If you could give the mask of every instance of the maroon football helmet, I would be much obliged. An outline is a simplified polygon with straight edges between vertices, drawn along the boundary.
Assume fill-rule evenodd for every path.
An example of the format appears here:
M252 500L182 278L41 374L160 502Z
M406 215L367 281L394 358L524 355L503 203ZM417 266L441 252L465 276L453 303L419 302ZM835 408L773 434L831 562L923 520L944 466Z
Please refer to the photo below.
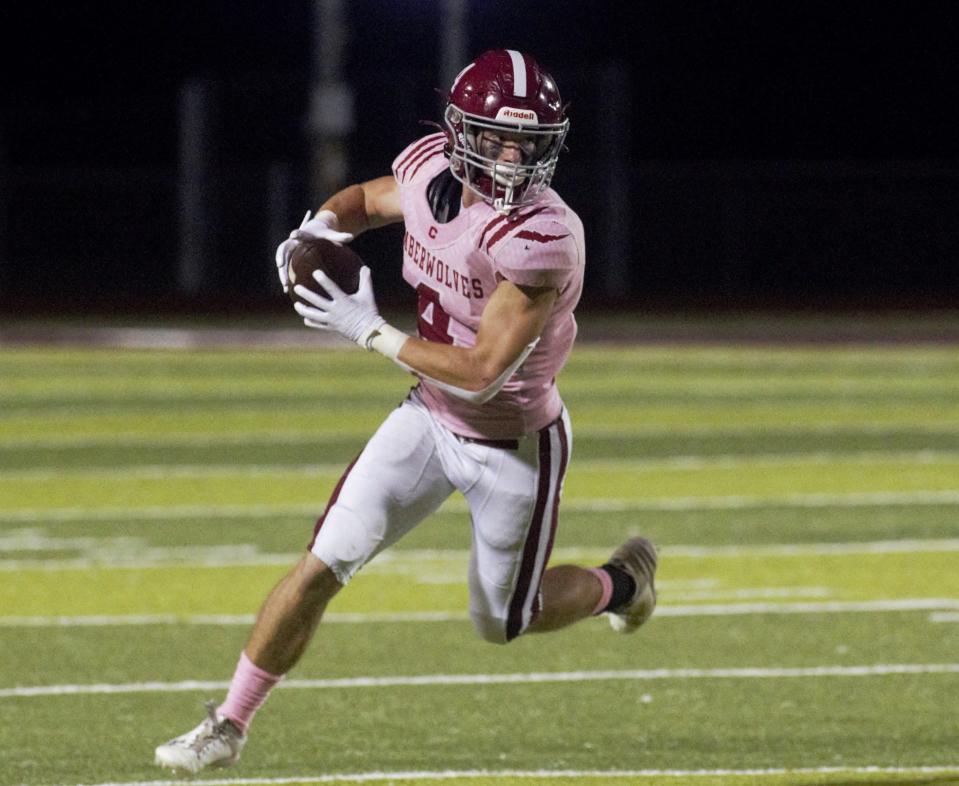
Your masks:
M485 52L460 72L450 90L445 115L449 139L450 168L453 176L502 213L532 202L549 187L569 124L559 92L554 80L533 57L515 50L498 49ZM512 161L499 160L504 147L517 151Z

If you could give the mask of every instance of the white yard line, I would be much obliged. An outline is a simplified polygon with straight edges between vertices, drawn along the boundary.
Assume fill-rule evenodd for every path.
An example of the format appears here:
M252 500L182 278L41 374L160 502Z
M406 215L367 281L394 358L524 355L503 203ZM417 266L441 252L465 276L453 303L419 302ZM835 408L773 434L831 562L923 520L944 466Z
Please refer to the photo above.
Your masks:
M930 622L959 622L959 599L916 598L895 600L773 603L698 604L690 605L658 605L656 618L675 617L866 613L884 613L930 611ZM0 616L0 628L37 628L172 625L249 626L254 622L254 614L169 614L51 616ZM466 612L442 611L375 613L330 612L323 616L324 624L424 623L468 621L469 617Z
M910 767L856 766L827 766L794 768L714 769L683 770L675 769L611 770L453 770L376 772L294 776L277 778L231 778L205 779L195 782L214 786L283 786L290 784L359 783L388 781L444 781L470 779L558 779L604 778L608 779L673 778L748 777L776 777L786 775L941 775L959 773L959 764L938 766L918 765ZM89 784L85 786L183 786L184 779Z
M252 624L255 618L253 614L220 615L208 614L183 615L167 613L161 614L50 616L0 617L0 627L4 628L134 626L184 624L188 625L247 626ZM358 613L329 612L323 616L324 624L337 623L354 624L463 621L469 618L465 612L428 612Z
M256 432L156 434L114 433L107 435L84 435L4 437L0 450L104 447L177 447L182 446L205 447L244 445L288 445L315 444L326 439L341 439L345 436L355 437L359 447L372 432L367 428L316 430L307 433L274 431ZM657 437L672 435L687 437L706 437L726 435L730 437L761 435L770 429L765 424L736 427L685 427L674 425L627 425L611 427L597 427L576 426L576 437L581 438L614 436ZM777 427L774 433L782 435L801 436L805 434L834 435L837 430L846 433L861 433L875 436L900 434L904 432L928 434L935 433L959 434L959 424L943 422L934 424L916 424L854 423L846 425L824 424Z
M560 509L567 512L594 513L644 511L681 511L780 508L846 508L884 506L939 505L959 505L959 490L918 490L899 492L814 493L760 496L741 495L634 499L587 499L565 498ZM86 520L150 521L189 518L231 518L254 519L299 515L314 516L319 514L326 505L326 498L318 499L314 502L291 504L213 505L182 505L131 507L81 507L0 509L0 522L23 523ZM458 499L442 507L443 511L466 512L466 504Z
M959 599L918 598L865 601L845 601L773 603L701 604L680 606L660 605L656 610L656 617L738 616L743 615L822 614L849 613L878 613L944 610L959 610Z
M789 543L772 544L699 546L679 544L658 546L659 553L671 557L695 558L742 557L840 556L870 554L942 552L959 551L959 538L944 539L915 539L849 542L819 542L799 544ZM468 550L444 549L395 549L381 553L368 567L388 571L391 563L396 562L400 566L413 565L415 570L422 570L422 562L446 560L463 560L469 557ZM553 550L553 560L572 560L593 558L598 553L604 553L603 548L564 547Z
M75 570L110 569L138 570L161 567L200 568L259 567L274 566L291 566L299 560L302 554L265 554L242 556L224 556L213 549L208 556L202 556L202 549L197 549L192 557L183 556L179 558L158 554L151 557L141 557L132 552L112 555L107 554L97 557L56 560L16 559L0 560L0 573L33 570L52 572Z
M137 448L148 447L152 449L178 447L219 447L230 448L239 445L291 445L317 444L329 439L355 438L357 447L362 446L371 432L365 428L332 428L328 430L315 430L308 433L298 432L239 432L207 434L199 433L167 434L113 434L102 436L49 436L5 438L0 450L45 449L122 448ZM902 430L894 430L890 433L898 433ZM909 431L917 430L910 427Z
M162 567L222 568L291 565L299 559L300 553L259 553L254 545L157 547L124 537L115 542L109 538L76 539L82 556L64 559L13 558L0 560L0 572L31 570L52 572L68 570L109 569L140 569ZM959 539L913 539L909 540L842 543L773 544L745 546L696 546L680 544L660 547L660 553L671 558L689 559L842 556L877 554L909 554L959 552ZM439 563L465 564L470 552L459 549L398 549L382 553L364 569L366 573L412 575L418 580L425 576L432 578L423 582L461 583L460 574L437 573ZM552 553L554 561L601 559L604 550L593 548L559 548ZM10 549L4 549L0 538L0 552L15 553L19 547L34 542L37 547L29 551L48 550L49 538L14 534L9 539ZM778 588L773 592L797 595L822 594L822 588ZM767 588L752 588L756 593Z
M955 463L959 458L959 451L920 450L902 451L819 452L795 454L762 454L758 455L722 454L710 456L694 455L631 459L581 459L576 461L575 470L582 472L613 470L628 470L635 471L731 469L747 467L821 466L835 463L872 465L898 463L929 466L941 463ZM36 482L62 479L66 477L78 479L148 479L227 477L254 477L274 475L293 476L340 475L348 462L327 463L283 464L168 464L80 469L48 468L0 471L0 479Z
M586 471L626 469L638 471L668 469L695 470L716 468L721 469L749 467L818 466L836 463L868 464L906 463L928 465L939 463L952 463L959 459L959 452L946 450L915 450L911 451L820 451L789 454L747 454L684 455L638 459L587 459L577 460L574 466L576 471Z
M842 508L888 506L933 505L959 505L959 490L944 490L888 491L836 493L806 493L762 496L734 495L703 497L694 496L640 499L579 500L563 501L562 510L578 505L586 512L655 511L678 511L755 509L784 507L789 508Z
M936 552L948 552L959 551L959 539L902 539L904 540L831 543L707 546L680 545L662 547L659 552L676 557L710 558L718 557L841 556L850 555Z
M103 520L146 521L191 518L232 518L253 519L270 518L283 515L320 515L327 501L319 499L314 502L295 504L207 505L181 505L134 507L85 507L0 509L0 522L27 523L86 520L95 521Z
M568 683L600 681L645 681L703 679L778 679L843 677L850 678L901 675L959 674L959 663L938 664L880 664L857 666L826 666L787 668L733 668L699 669L691 668L667 669L487 674L441 674L330 679L287 679L277 685L278 689L301 690L431 686ZM177 682L152 682L113 684L71 684L0 689L0 699L72 695L154 693L227 690L229 681L191 681Z
M104 467L85 469L48 468L19 470L0 470L0 479L33 482L60 480L66 478L82 480L119 479L159 480L183 478L253 477L278 475L289 476L305 475L311 476L342 474L349 462L340 462L301 464L163 464L122 467Z
M819 586L782 586L780 587L760 587L701 590L687 590L673 591L669 593L669 598L674 601L692 602L701 601L730 601L780 599L803 599L835 597L836 593L832 588Z

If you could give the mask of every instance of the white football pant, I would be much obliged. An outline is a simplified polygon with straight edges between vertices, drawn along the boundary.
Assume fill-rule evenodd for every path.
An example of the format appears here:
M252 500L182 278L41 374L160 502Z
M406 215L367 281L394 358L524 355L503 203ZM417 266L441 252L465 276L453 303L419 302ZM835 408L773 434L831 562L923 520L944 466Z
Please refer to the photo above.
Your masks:
M470 615L481 637L495 643L506 643L524 631L540 609L540 586L553 543L561 492L571 446L571 427L565 410L551 425L517 439L480 443L453 434L434 418L414 390L406 401L389 415L339 481L317 526L309 550L330 568L344 586L361 567L439 508L455 490L467 499L472 525L472 542L469 569Z

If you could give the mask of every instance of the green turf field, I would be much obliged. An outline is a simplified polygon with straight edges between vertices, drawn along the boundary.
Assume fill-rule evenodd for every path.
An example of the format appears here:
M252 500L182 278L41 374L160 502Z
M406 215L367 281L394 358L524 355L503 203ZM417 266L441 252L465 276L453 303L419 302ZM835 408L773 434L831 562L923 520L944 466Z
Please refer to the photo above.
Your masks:
M596 564L630 533L645 532L661 547L660 606L651 623L634 637L617 637L602 618L499 648L479 640L466 617L467 514L456 497L394 550L375 561L336 599L311 651L260 713L239 767L197 779L240 784L352 782L497 784L789 785L959 784L959 352L954 345L838 348L672 347L615 348L583 344L560 379L574 425L574 442L554 560ZM141 784L172 780L152 765L152 747L199 722L204 698L221 698L259 601L302 550L339 474L385 414L405 396L409 378L380 358L351 350L78 350L6 347L0 358L0 784Z

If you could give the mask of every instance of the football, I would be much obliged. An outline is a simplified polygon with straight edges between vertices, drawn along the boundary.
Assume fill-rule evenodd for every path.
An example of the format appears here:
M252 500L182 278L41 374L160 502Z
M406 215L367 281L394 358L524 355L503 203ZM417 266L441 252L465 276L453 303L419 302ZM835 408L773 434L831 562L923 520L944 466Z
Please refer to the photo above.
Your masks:
M328 294L312 276L313 271L320 269L347 294L355 294L359 285L359 271L363 264L362 259L351 249L323 239L304 239L297 244L291 256L288 272L289 278L289 297L295 302L303 300L294 291L294 286L300 284L312 291L328 298Z

